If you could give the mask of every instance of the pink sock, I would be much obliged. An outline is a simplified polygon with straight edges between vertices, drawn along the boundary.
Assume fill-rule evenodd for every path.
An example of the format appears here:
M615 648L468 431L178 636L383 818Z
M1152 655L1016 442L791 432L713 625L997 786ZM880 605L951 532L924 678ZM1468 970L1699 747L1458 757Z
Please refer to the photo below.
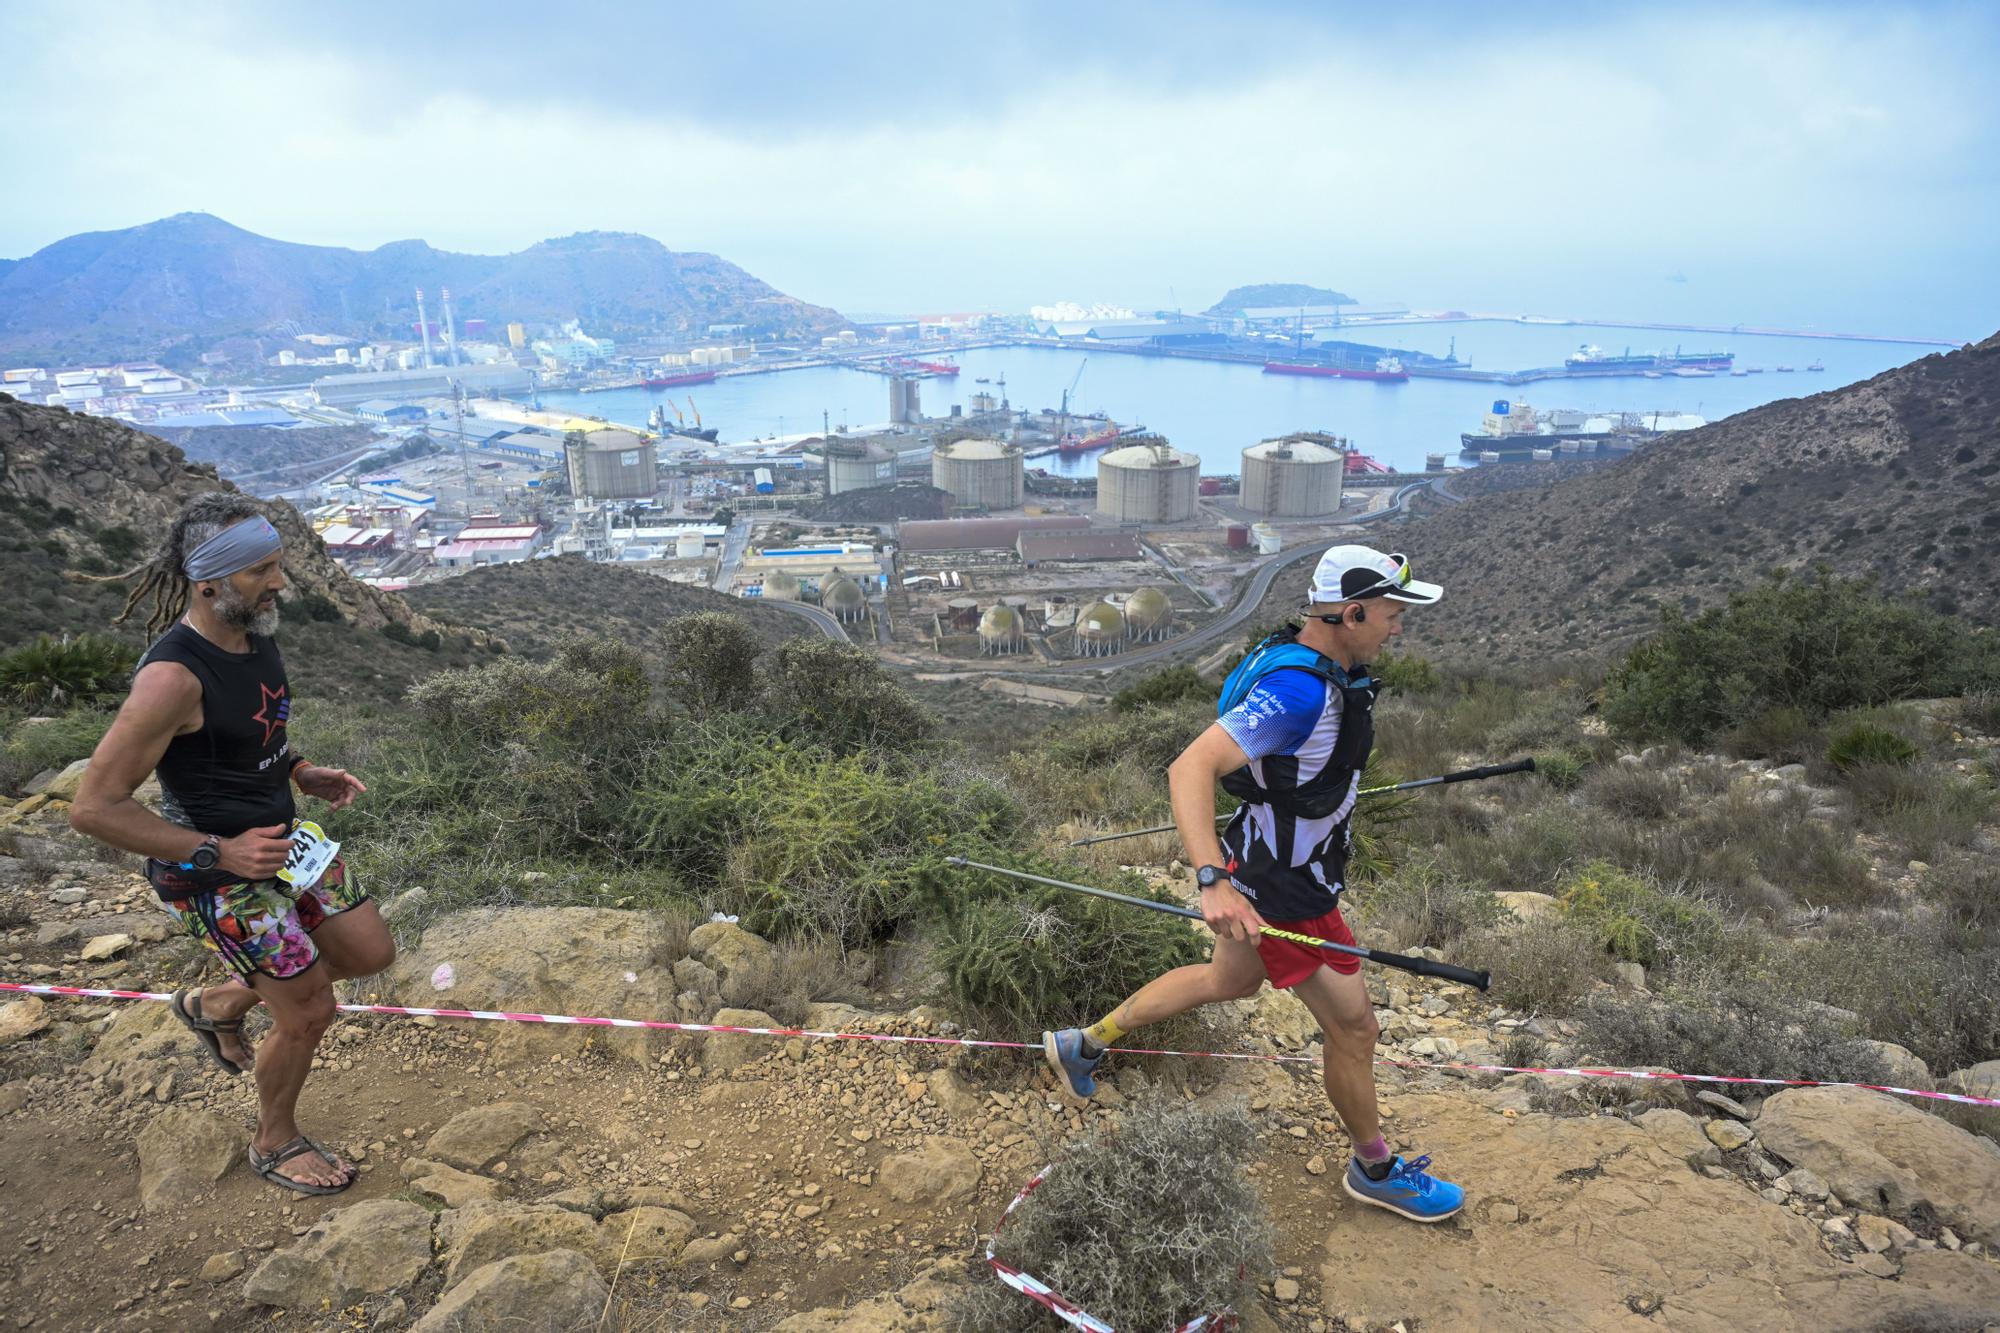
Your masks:
M1376 1163L1386 1161L1392 1156L1384 1136L1378 1135L1372 1142L1356 1145L1356 1154L1363 1162Z

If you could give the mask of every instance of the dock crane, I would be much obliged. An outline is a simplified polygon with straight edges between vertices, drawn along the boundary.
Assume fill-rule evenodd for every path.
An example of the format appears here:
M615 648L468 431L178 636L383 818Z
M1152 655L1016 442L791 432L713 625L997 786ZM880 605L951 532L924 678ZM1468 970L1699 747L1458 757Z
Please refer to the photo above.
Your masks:
M1068 429L1070 405L1072 396L1088 363L1089 358L1087 354L1082 360L1075 375L1067 388L1063 391L1060 407L1060 421L1058 435L1058 444L1066 442L1069 433Z

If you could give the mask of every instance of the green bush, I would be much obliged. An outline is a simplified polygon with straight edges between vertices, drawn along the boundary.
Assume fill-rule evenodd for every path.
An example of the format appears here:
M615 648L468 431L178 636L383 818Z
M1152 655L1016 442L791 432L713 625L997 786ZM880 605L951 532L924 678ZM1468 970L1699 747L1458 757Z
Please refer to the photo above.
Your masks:
M1442 675L1430 661L1422 657L1386 652L1371 668L1373 676L1388 690L1401 694L1428 694L1440 690L1444 684Z
M1017 882L985 872L964 872L953 884L956 903L943 919L932 960L952 1007L969 1020L992 1031L1032 1031L1094 1021L1161 972L1205 958L1207 936L1191 921L1052 888L1022 889ZM1084 882L1074 867L1047 858L1015 858L1009 863L1032 873ZM1135 874L1103 886L1129 895L1165 901Z
M668 693L698 719L720 711L735 711L747 707L755 698L757 687L754 665L763 645L741 617L723 612L699 612L670 620L662 634L662 660Z
M1163 785L1167 766L1215 720L1214 704L1192 699L1120 714L1101 715L1068 728L1048 738L1041 750L1045 761L1073 769L1089 769L1125 760L1157 773Z
M437 673L410 689L409 699L437 732L488 745L520 744L549 739L581 745L613 740L630 727L643 725L650 708L651 687L638 649L608 640L576 636L564 640L551 660L536 662L516 657Z
M1792 708L1814 721L1841 710L1918 697L1950 696L2000 684L2000 639L1972 632L1961 622L1878 592L1869 583L1844 581L1823 573L1812 580L1781 575L1691 619L1674 608L1663 608L1661 630L1629 652L1606 679L1603 715L1613 729L1629 735L1674 737L1694 746L1772 708Z
M1728 731L1722 739L1723 749L1733 756L1743 758L1768 758L1780 763L1801 762L1822 750L1814 724L1800 708L1785 706L1777 706L1763 710Z
M1189 700L1202 701L1212 708L1219 697L1220 686L1190 666L1176 665L1151 674L1120 690L1113 698L1113 711L1125 714L1139 708L1176 704Z
M1714 942L1721 934L1721 919L1706 905L1661 890L1601 859L1582 868L1558 897L1568 918L1596 934L1605 949L1622 959L1648 965L1670 959L1684 949Z
M1414 860L1368 883L1358 894L1358 914L1369 925L1387 932L1399 948L1417 945L1444 948L1472 932L1498 924L1504 913L1490 889L1455 876L1441 866L1435 856Z
M1908 765L1919 755L1919 747L1892 730L1866 722L1854 722L1836 732L1829 742L1825 754L1826 762L1845 773L1863 765Z
M892 752L913 749L934 734L939 719L899 685L871 652L852 645L819 638L787 640L770 658L763 683L764 709L787 738L819 742L841 753L864 751Z
M47 634L0 654L0 697L31 708L86 706L121 696L128 690L138 655L132 648L111 638L87 633L57 637Z
M1262 1197L1248 1167L1259 1156L1256 1131L1242 1109L1166 1105L1151 1100L1133 1106L1116 1122L1066 1150L1032 1195L1010 1215L996 1242L996 1255L1119 1329L1169 1329L1200 1315L1255 1307L1257 1282L1269 1269L1274 1244ZM957 1333L1024 1333L1061 1326L1049 1313L987 1275L957 1291L946 1311L947 1326Z
M0 789L16 789L40 772L63 767L76 760L90 755L109 727L114 715L112 711L78 710L48 720L17 723L0 754Z
M1559 792L1571 792L1581 786L1590 770L1591 757L1587 751L1572 749L1557 749L1543 752L1534 756L1536 765L1535 773L1543 783Z

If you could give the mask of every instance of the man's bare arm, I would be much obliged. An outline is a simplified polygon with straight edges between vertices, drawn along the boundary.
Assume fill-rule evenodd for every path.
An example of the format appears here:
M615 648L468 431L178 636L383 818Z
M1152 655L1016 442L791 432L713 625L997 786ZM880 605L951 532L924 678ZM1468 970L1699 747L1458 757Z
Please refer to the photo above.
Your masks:
M194 675L180 664L161 662L148 665L137 676L131 693L95 750L70 813L71 828L122 850L172 863L185 862L201 840L201 835L165 820L134 799L132 794L153 772L174 736L197 717L203 691Z
M1210 725L1171 765L1168 772L1171 804L1178 832L1194 866L1224 865L1227 859L1215 829L1214 790L1217 779L1249 762L1247 754L1219 723ZM1209 927L1221 938L1254 940L1263 921L1247 899L1227 882L1202 891L1201 907Z

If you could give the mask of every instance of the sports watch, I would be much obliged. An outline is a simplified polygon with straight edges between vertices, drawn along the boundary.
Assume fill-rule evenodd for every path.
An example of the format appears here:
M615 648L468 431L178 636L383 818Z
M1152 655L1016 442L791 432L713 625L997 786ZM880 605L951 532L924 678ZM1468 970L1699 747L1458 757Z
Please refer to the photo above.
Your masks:
M219 862L219 836L211 834L193 851L188 862L182 863L181 868L204 871L214 869Z
M1229 872L1224 868L1207 864L1199 869L1196 876L1197 883L1200 888L1205 889L1229 882Z

